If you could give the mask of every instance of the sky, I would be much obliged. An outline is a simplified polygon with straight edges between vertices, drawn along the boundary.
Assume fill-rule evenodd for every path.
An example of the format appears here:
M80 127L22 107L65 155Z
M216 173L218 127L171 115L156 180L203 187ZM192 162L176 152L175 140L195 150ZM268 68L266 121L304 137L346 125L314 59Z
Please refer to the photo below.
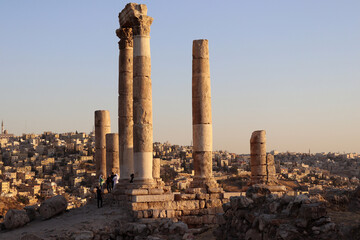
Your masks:
M154 141L166 142L182 145L190 145L192 140L191 91L192 41L196 39L209 39L213 127L213 150L226 150L237 153L250 153L249 139L253 131L263 129L267 131L267 150L306 152L360 152L360 0L304 0L300 1L278 0L274 1L262 0L255 1L235 0L222 1L208 0L178 0L137 1L148 6L148 15L154 18L151 28L151 43ZM118 39L114 31L119 27L118 14L128 2L117 0L96 1L92 0L30 0L26 1L0 0L0 116L9 132L18 135L23 133L62 132L91 132L94 124L94 111L105 109L110 111L113 132L117 132L118 60Z

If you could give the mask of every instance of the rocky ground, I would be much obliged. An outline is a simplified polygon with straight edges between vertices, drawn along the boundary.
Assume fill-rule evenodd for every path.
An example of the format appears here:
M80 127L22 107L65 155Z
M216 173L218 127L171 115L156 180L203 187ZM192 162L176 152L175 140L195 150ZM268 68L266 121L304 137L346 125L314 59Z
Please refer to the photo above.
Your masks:
M206 226L190 229L186 224L168 219L149 219L135 220L124 208L112 206L105 201L103 208L97 208L96 203L93 201L83 207L67 211L48 220L43 220L39 215L32 221L23 227L12 230L0 229L0 239L45 240L63 240L67 239L82 240L92 239L99 240L107 239L118 240L133 240L150 239L154 240L169 239L198 239L202 240L231 239L261 240L272 239L294 240L311 239L337 239L360 240L360 187L354 191L335 191L322 195L311 195L287 196L279 197L271 193L265 188L250 187L247 192L247 197L232 197L231 202L223 206L224 210L223 221L217 226Z
M314 195L310 196L304 195L279 197L271 193L266 187L260 186L253 186L248 189L246 196L231 198L231 201L223 206L224 210L223 221L214 232L218 239L236 239L257 240L278 239L289 240L322 239L326 240L337 239L360 240L360 198L360 187L354 191L347 192L347 195L338 193L331 194L332 198L325 199L320 195ZM352 209L340 212L332 210L332 208L338 208L338 204L345 202ZM331 199L338 200L331 203ZM348 197L344 201L344 196Z
M125 220L128 218L122 209L105 206L99 209L94 204L90 204L83 207L71 210L64 213L63 214L48 220L43 220L39 218L29 223L24 227L9 231L3 230L0 234L0 239L21 239L22 236L29 234L33 234L44 239L66 239L66 237L70 237L75 233L83 231L87 231L93 229L100 229L107 226L117 220Z
M135 239L139 240L144 239L176 239L190 239L211 240L216 238L212 234L213 229L209 227L205 226L203 228L189 229L185 223L173 221L169 219L150 219L134 220L127 211L120 207L108 206L105 201L104 208L98 208L94 202L90 202L89 204L83 207L71 210L48 220L44 220L38 215L34 221L27 224L23 227L12 230L3 229L0 233L0 239L13 240L11 239L32 240L63 240L72 239L76 240L99 239L117 239L115 240Z

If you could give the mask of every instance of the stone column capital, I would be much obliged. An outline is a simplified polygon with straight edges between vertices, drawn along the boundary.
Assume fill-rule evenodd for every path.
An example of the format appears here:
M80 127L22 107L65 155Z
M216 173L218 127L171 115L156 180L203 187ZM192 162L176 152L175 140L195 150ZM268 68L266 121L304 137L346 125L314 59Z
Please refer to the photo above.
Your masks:
M120 39L119 43L119 47L120 49L131 48L133 47L133 32L132 28L120 28L116 30L116 34Z
M137 17L135 17L132 19L133 27L133 33L135 37L135 35L146 36L150 36L150 27L153 21L153 18L149 16L145 15L141 15Z

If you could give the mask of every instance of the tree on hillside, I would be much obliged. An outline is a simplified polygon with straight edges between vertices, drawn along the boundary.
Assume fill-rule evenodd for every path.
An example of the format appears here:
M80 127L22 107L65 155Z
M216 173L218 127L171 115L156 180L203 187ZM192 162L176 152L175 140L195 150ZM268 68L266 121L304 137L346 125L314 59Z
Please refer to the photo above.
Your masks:
M168 165L165 165L165 166L161 168L160 175L160 176L164 182L169 182L174 180L178 174L177 173L177 172Z

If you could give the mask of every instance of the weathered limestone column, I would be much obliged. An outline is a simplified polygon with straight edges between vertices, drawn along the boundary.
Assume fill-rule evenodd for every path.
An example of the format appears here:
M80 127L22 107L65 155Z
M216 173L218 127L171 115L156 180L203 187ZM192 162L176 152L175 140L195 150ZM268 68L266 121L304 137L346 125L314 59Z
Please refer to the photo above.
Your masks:
M120 52L119 57L119 87L118 112L119 142L120 174L120 178L124 180L130 179L130 175L134 172L133 155L133 43L132 28L121 28L116 31L117 36L120 38L119 45Z
M210 185L217 182L213 179L212 170L212 126L211 103L210 71L209 60L208 40L202 39L204 40L193 40L193 46L192 79L192 106L193 128L193 157L195 174L192 186L193 188L197 185L200 187L206 186L210 187Z
M110 134L106 134L106 163L107 177L113 173L116 174L120 174L119 157L119 135L116 133L108 133Z
M250 141L251 165L251 184L266 184L277 183L277 180L274 160L274 156L266 153L266 131L264 130L253 131Z
M105 110L99 110L95 111L95 147L96 173L98 178L100 175L106 176L106 134L111 132L110 117L109 111Z
M159 157L154 157L153 160L153 179L156 179L154 180L160 179L160 173L161 165L161 161Z
M260 130L258 131L254 131L252 134L250 141L250 147L251 163L250 161L251 169L251 182L252 184L259 183L266 183L267 174L266 163L266 131L264 130Z
M133 129L134 159L134 167L135 181L140 180L144 182L152 182L153 149L153 136L152 113L151 61L150 50L150 25L152 24L153 18L145 15L134 16L132 20L133 22L134 64L133 95L133 103L134 125Z
M274 157L272 154L267 154L267 179L268 183L277 183L277 177L275 164Z

